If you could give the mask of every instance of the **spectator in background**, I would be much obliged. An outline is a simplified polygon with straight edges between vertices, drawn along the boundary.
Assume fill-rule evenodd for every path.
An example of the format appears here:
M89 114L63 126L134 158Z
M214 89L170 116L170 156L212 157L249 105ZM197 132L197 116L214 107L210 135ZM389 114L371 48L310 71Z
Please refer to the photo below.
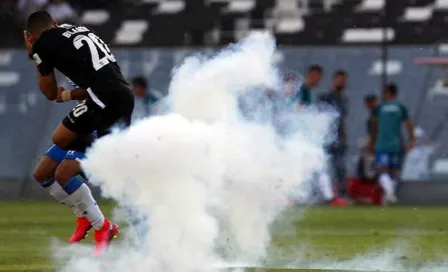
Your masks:
M349 179L348 184L349 190L348 194L352 200L358 203L380 205L384 191L378 185L378 177L377 170L375 166L375 156L367 149L367 142L364 138L359 144L360 151L357 166L357 176ZM378 102L377 96L373 94L369 94L364 97L364 104L369 116L366 122L366 127L367 135L370 135L372 130L373 118L373 109L377 106Z
M372 127L369 143L369 148L371 152L375 151L375 162L379 175L379 184L383 189L385 194L384 199L384 203L395 203L397 199L396 195L397 175L401 167L403 154L403 138L401 134L402 123L405 122L409 136L408 150L413 149L415 145L414 129L412 120L410 119L407 108L403 104L397 100L398 92L398 86L394 83L387 83L383 91L384 102L379 105L374 109Z
M74 9L67 1L63 0L53 0L48 6L47 10L54 19L59 23L77 23L78 21L77 15Z
M141 119L155 113L156 109L155 108L156 103L160 100L161 96L157 91L151 91L148 82L143 76L139 76L132 79L132 84L134 92L135 98L135 103L133 115L132 119L135 120Z
M319 97L319 102L329 105L335 109L338 112L339 116L337 120L337 132L335 140L327 147L330 158L330 167L334 177L337 182L338 188L339 196L346 197L346 168L345 155L347 148L347 140L345 126L346 128L345 121L348 109L348 99L343 93L346 87L348 75L346 71L338 70L333 75L332 86L330 92L324 94Z
M311 105L312 101L312 95L311 90L319 84L322 78L324 72L322 67L318 65L312 65L308 67L306 76L302 84L300 85L299 90L291 95L291 99L293 103L298 103L299 107L303 106L307 106Z
M375 158L368 150L367 145L367 141L362 141L361 146L361 150L359 159L358 164L357 174L359 178L370 183L376 183L377 177L375 166ZM366 122L366 127L367 135L371 134L373 127L373 110L377 107L378 103L378 99L376 95L372 94L369 94L364 97L364 105L368 112L369 116Z
M364 97L364 105L367 110L368 110L369 114L369 116L367 120L366 125L368 135L370 135L372 130L373 118L372 113L373 115L373 111L378 104L378 99L376 95L374 94L369 94Z

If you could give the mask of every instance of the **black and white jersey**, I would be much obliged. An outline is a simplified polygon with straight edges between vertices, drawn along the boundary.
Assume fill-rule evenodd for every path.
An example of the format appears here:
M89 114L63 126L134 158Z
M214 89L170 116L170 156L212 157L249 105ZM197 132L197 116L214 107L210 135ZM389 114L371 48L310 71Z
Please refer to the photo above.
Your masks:
M77 26L65 24L58 27L50 28L42 33L33 46L32 56L41 76L50 75L56 69L69 78L77 85L88 91L91 99L98 105L103 108L110 103L119 100L120 92L127 91L131 91L129 85L124 78L114 56L107 45L94 33L84 26Z

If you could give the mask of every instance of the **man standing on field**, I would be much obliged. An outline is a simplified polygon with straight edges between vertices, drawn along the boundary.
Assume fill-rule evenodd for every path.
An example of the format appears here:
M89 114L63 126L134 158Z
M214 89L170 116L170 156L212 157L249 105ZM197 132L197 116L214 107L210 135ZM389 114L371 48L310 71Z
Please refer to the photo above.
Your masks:
M347 148L346 123L346 119L348 112L348 98L343 94L347 84L348 75L346 71L338 70L333 75L333 80L330 92L324 94L319 97L319 102L328 105L337 111L338 117L335 121L337 122L336 126L337 128L335 140L327 146L327 150L330 157L329 163L335 180L337 181L338 192L340 197L346 197L346 168L345 155Z
M384 203L395 203L397 200L395 190L397 183L397 175L401 167L403 156L403 138L401 134L402 122L406 124L409 140L407 150L413 149L415 145L414 128L413 123L409 116L407 108L402 103L397 100L398 92L398 86L394 83L389 83L384 87L383 96L385 101L378 106L373 110L372 128L370 132L369 149L375 152L375 163L379 173L379 183L384 191Z

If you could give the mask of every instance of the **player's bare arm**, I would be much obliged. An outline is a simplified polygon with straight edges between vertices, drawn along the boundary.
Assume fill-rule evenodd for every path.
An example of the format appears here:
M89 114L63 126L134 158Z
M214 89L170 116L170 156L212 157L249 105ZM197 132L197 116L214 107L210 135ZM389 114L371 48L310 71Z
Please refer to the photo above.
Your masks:
M79 88L75 89L70 91L71 96L71 100L83 100L89 97L88 93L85 89Z
M88 98L88 93L85 89L79 88L78 88L71 90L65 90L64 88L60 87L58 89L58 93L57 97L55 101L61 103L59 102L63 102L75 100L83 100Z
M408 134L409 140L408 146L408 150L410 150L414 148L415 146L415 141L416 143L414 132L414 126L413 121L409 118L405 121Z
M58 94L58 89L56 79L54 73L44 76L40 75L39 70L38 73L39 88L48 100L53 101L57 98Z

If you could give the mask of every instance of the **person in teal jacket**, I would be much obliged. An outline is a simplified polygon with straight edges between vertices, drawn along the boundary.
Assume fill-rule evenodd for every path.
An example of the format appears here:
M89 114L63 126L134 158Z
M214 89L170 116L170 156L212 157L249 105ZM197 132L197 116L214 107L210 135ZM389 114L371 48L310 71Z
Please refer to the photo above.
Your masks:
M388 83L384 88L383 95L384 101L373 110L372 118L372 125L369 146L370 151L375 152L375 163L379 173L379 182L385 193L384 202L389 203L395 203L397 200L395 192L397 174L401 167L403 156L403 148L404 146L402 134L401 135L402 124L405 123L408 133L408 143L407 150L411 149L415 146L414 127L406 106L401 103L397 98L398 94L398 86L394 83Z
M307 68L307 73L303 82L300 86L297 92L290 98L293 103L297 103L302 106L308 106L313 103L312 94L312 88L316 87L320 82L322 78L324 72L322 67L318 65L312 65Z

